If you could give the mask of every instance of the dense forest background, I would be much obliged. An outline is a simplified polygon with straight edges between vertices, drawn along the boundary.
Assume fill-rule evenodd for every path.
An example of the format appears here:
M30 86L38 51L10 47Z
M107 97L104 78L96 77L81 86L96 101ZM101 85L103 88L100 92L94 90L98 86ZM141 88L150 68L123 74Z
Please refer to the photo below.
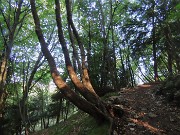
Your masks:
M78 108L91 115L100 122L111 119L112 116L108 109L108 105L101 101L98 95L103 94L103 91L111 91L126 87L131 87L144 82L163 81L169 76L177 75L180 71L180 8L180 4L179 0L104 0L67 0L63 1L55 0L0 0L0 129L1 133L17 134L33 132L53 125L67 119L70 115L76 112Z

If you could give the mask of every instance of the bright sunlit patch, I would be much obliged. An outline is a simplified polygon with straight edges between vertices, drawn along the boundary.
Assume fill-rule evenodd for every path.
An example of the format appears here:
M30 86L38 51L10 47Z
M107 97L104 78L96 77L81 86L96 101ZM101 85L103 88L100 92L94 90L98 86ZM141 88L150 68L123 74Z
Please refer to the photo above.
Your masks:
M49 84L48 88L50 93L52 94L53 92L54 94L57 88L53 81L53 79Z
M135 0L129 0L130 3L135 3L137 1Z
M96 6L96 2L92 2L91 5L94 9Z

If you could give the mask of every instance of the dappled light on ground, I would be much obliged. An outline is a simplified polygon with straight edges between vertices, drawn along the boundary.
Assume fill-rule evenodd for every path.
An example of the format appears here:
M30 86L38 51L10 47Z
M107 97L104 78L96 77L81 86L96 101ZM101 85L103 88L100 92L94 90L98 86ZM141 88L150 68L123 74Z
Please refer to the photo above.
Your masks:
M131 135L179 135L180 133L180 126L179 128L180 122L180 108L176 107L173 103L169 103L165 102L163 97L155 95L156 90L157 91L158 87L158 83L149 83L151 84L138 85L137 87L124 89L120 92L119 91L120 99L120 103L123 108L126 112L127 116L127 123L123 126L124 134Z
M145 84L147 85L138 85L139 88L149 88L153 85L149 85Z
M140 120L136 119L131 119L133 118L129 119L136 124L140 126L142 126L149 130L150 130L150 132L158 134L162 134L164 131L155 127L151 126L148 122L144 122Z
M120 91L111 93L111 94L105 96L104 99L117 107L122 108L125 112L123 117L117 118L115 122L116 127L114 127L114 135L180 135L180 108L171 104L164 102L163 98L156 95L155 94L157 84L147 84L143 85L140 85L134 88L124 88ZM76 115L77 119L70 120L70 119L65 122L54 128L53 128L51 132L55 132L59 135L67 135L68 132L71 135L77 135L82 132L85 135L95 135L95 132L91 133L95 127L96 131L96 135L108 135L109 126L105 125L105 127L99 127L94 123L93 125L91 119L89 122L89 117L83 113L81 115ZM40 134L32 134L35 135L46 135L54 135L48 131L50 130L44 130L44 132L40 132ZM106 132L104 133L104 129ZM103 134L99 134L102 133L103 131Z

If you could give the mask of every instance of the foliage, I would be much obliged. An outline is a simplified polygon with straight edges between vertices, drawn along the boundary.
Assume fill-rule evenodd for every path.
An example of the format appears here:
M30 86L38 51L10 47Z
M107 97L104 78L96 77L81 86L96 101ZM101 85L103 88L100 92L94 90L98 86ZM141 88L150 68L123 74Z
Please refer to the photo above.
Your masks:
M165 96L167 101L171 102L175 102L178 106L180 103L180 75L175 75L177 76L170 76L164 81L159 89L156 93L157 94Z
M157 61L157 70L160 81L164 81L169 75L177 75L180 71L180 60L179 56L180 48L179 44L180 40L179 32L180 26L180 5L178 0L167 1L159 0L152 0L148 1L144 0L135 1L125 0L120 2L113 0L106 1L102 0L76 0L72 2L72 17L81 39L85 50L85 54L90 80L94 88L99 88L110 87L113 89L119 89L122 87L130 87L138 84L139 78L143 82L154 81L154 62ZM3 60L9 46L13 46L7 59L8 63L6 67L8 70L5 88L7 95L5 103L4 116L5 122L4 127L13 133L21 134L26 127L30 128L31 132L53 125L60 115L60 121L65 119L75 112L74 106L67 101L62 95L54 94L56 87L52 85L52 81L48 64L41 51L39 42L35 32L34 23L30 10L30 5L29 1L24 0L21 9L20 15L16 21L18 1L8 0L4 1L0 0L0 77L2 76ZM56 25L55 13L53 0L44 1L40 0L36 0L37 9L44 37L48 47L55 60L59 72L61 76L70 87L72 89L76 91L76 89L71 81L67 71L62 48L58 40L58 31ZM67 47L69 50L70 60L73 61L73 67L78 68L78 61L82 62L80 51L78 48L78 42L73 35L75 49L77 52L77 59L74 55L74 49L69 35L67 21L66 6L65 1L61 1L61 13L63 29ZM81 128L79 132L83 134L92 130L91 134L102 134L98 131L102 128L96 129L88 124L92 122L95 126L95 122L86 115L82 114L84 121L72 121L71 125L67 127L60 127L64 129L64 134L73 129L73 124L77 124ZM179 79L172 79L164 83L165 87L162 88L161 93L174 99L178 99L179 89ZM80 79L82 69L79 69L75 71ZM156 58L152 55L155 50ZM74 117L79 117L77 113ZM56 108L61 107L60 111ZM177 84L178 88L173 86ZM85 128L86 126L90 129Z

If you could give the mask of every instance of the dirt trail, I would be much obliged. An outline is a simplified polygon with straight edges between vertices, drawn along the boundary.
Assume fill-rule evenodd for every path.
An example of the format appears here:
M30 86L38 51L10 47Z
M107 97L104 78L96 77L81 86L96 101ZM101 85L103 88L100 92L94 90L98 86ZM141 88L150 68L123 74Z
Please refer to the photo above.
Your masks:
M123 108L128 112L127 121L127 122L123 127L123 129L126 135L180 135L180 108L177 108L173 103L169 104L165 102L164 102L163 98L154 94L155 86L157 85L153 85L147 84L145 85L140 85L137 87L133 89L125 89L120 92L120 98L125 100L122 104L123 104Z

